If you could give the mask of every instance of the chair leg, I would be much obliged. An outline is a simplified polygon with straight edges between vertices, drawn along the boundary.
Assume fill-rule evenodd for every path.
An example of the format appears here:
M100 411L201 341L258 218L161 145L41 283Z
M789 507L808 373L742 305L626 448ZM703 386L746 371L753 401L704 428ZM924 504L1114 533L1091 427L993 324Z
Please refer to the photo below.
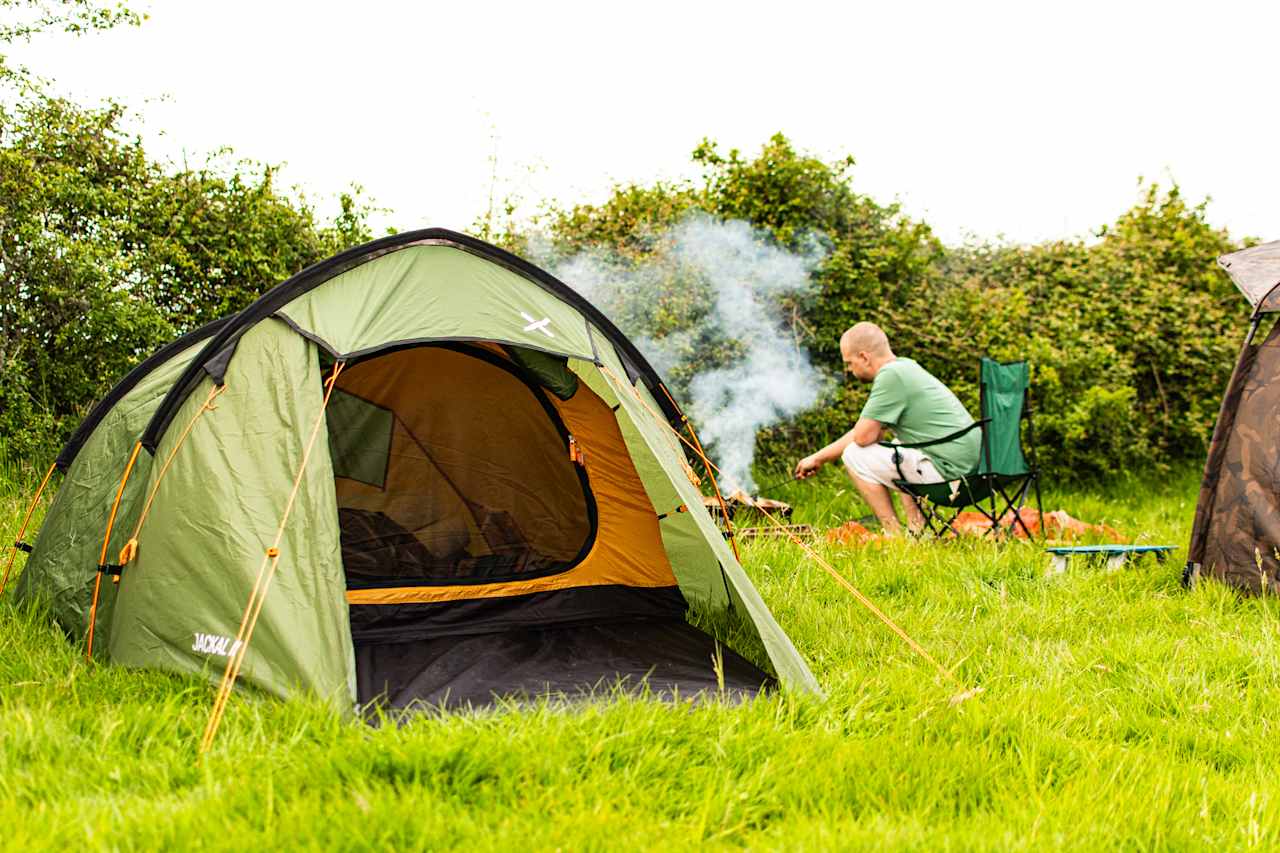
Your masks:
M947 531L951 531L954 535L954 530L951 525L951 521L939 510L934 509L930 503L928 509L922 508L922 512L925 516L926 524L935 537L941 538Z
M948 531L954 536L959 536L952 524L955 517L954 513L949 519L944 511L925 499L919 504L927 526L935 537L942 538Z
M1000 521L1007 512L1008 498L1000 491L999 487L993 484L991 495L992 505L991 513L989 516L993 521L993 529L1000 530ZM997 495L1004 500L1006 507L1004 511L1001 510L997 499ZM1012 534L1014 522L1009 523L1009 533Z
M1034 541L1034 536L1020 514L1020 507L1024 503L1031 481L1030 477L1023 480L1015 497L1011 498L1007 492L998 486L993 491L993 500L994 493L998 493L1005 503L1005 512L1014 511L1014 517L1009 526L1009 532L1011 536L1019 526L1021 528L1029 541Z
M1016 500L1016 506L1013 506L1014 502L1006 500L1014 510L1015 523L1022 528L1024 533L1027 537L1028 541L1034 541L1034 536L1026 524L1025 520L1021 516L1020 510L1024 506L1032 478L1024 479L1020 486ZM1043 521L1041 524L1043 528Z
M1001 535L1001 531L999 523L999 516L993 512L989 512L979 503L972 506L992 524L984 535L990 535L994 539L999 540Z
M1033 489L1037 510L1042 520L1039 538L1044 541L1043 511L1037 473L1033 471L1018 483L1017 491L1012 494L995 483L990 494L990 510L981 501L970 505L991 523L987 533L997 540L1014 536L1017 529L1021 529L1029 542L1037 538L1021 515L1020 510L1026 503ZM957 509L949 518L944 510L925 499L916 499L930 532L940 537L948 533L958 536L953 523L961 510ZM1014 511L1013 519L1006 525L1001 525L1001 519L1010 509ZM1001 500L1004 506L1002 511Z

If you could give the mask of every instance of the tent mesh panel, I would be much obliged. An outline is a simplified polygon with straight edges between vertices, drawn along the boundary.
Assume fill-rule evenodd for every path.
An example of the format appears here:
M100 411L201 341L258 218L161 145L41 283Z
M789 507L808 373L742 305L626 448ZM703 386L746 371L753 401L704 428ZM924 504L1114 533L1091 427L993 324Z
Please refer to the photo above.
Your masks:
M525 372L500 355L477 347L432 345L402 349L355 364L342 373L328 423L330 447L336 474L343 559L350 588L520 579L568 570L584 556L594 535L594 505L582 471L569 457L569 435L542 390Z

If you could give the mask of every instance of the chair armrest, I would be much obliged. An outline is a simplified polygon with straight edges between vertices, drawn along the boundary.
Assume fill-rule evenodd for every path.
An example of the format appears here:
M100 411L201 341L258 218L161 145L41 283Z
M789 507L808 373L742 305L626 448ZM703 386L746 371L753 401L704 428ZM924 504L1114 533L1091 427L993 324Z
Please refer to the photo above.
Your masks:
M956 439L966 434L975 428L988 424L991 418L984 418L975 421L970 425L956 432L940 438L924 442L909 443L887 442L877 442L881 446L900 449L919 449L946 443Z

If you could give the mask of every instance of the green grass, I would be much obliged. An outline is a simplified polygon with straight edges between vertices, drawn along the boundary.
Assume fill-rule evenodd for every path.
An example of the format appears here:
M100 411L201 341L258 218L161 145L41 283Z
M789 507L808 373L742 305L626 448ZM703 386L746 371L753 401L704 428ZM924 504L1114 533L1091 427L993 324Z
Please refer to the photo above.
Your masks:
M0 843L17 848L244 848L284 845L323 848L438 849L693 847L967 849L1274 847L1280 840L1279 747L1270 718L1280 696L1277 602L1243 598L1209 583L1189 594L1178 586L1178 567L1193 512L1197 474L1189 471L1157 480L1117 482L1103 491L1053 491L1045 503L1148 542L1177 544L1180 552L1162 568L1150 560L1116 573L1081 568L1045 581L1045 556L1034 547L976 542L892 543L856 550L819 546L832 562L980 695L953 706L951 688L792 546L772 542L747 548L747 569L829 693L825 700L783 694L744 706L676 707L631 699L579 708L420 719L406 726L375 729L337 719L312 704L238 696L232 703L213 752L199 765L194 752L212 700L212 688L189 679L86 662L41 615L0 604ZM777 490L797 503L797 521L826 525L864 512L834 476ZM9 535L22 508L13 482L0 485L0 517Z

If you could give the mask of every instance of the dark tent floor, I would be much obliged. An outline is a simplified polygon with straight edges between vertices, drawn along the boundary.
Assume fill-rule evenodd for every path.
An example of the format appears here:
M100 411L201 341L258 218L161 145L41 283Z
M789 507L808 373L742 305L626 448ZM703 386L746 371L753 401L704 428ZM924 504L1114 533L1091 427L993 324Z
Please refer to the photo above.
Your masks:
M362 706L392 709L488 707L504 697L526 702L546 697L579 700L620 690L665 699L711 697L721 693L713 662L717 645L711 637L683 621L641 621L515 630L468 636L453 636L399 643L356 642L357 697ZM749 698L774 684L769 675L721 644L725 696L733 701Z

